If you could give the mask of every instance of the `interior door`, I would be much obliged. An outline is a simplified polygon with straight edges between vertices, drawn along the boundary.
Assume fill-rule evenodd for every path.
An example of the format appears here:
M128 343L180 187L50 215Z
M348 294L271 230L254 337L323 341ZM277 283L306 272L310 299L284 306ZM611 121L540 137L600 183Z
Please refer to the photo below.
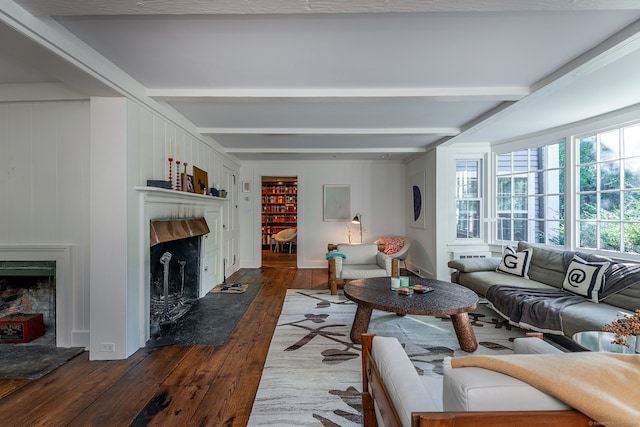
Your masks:
M224 165L223 175L224 189L227 190L227 197L228 201L224 203L223 212L223 224L222 241L224 264L224 275L225 279L238 269L238 245L239 233L238 226L237 183L236 172Z

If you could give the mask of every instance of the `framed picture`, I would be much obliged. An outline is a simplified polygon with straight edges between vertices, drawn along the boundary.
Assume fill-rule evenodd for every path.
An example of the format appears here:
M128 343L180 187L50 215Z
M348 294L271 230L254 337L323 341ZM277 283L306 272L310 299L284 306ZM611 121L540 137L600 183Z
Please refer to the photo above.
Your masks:
M250 181L243 181L242 184L242 192L244 193L248 193L251 191L250 188Z
M350 185L324 185L323 198L323 221L351 221L350 193Z
M194 179L193 175L187 175L183 173L182 172L181 177L183 185L182 186L182 190L187 192L194 193L195 193Z
M195 192L199 194L208 194L208 176L207 172L194 166L193 167L193 181Z

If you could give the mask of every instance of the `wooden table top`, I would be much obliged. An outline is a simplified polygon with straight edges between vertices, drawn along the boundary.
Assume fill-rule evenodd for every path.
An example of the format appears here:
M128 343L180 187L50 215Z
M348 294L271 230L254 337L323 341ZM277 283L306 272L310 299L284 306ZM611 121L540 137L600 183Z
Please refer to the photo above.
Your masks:
M379 310L395 312L399 314L434 315L450 315L471 311L477 307L478 297L474 292L467 288L453 283L432 279L427 279L416 277L410 277L410 286L417 285L431 286L434 290L424 294L414 293L410 295L402 295L390 288L390 277L378 277L348 281L344 287L344 295L349 299L363 306Z

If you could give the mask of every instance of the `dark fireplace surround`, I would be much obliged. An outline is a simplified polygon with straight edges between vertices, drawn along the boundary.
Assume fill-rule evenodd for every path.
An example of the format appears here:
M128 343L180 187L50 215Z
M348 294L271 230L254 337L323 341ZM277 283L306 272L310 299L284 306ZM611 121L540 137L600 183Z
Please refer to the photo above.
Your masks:
M177 319L184 315L199 297L202 242L202 236L210 232L204 217L181 219L151 220L150 228L150 338L155 338L172 333L171 328Z

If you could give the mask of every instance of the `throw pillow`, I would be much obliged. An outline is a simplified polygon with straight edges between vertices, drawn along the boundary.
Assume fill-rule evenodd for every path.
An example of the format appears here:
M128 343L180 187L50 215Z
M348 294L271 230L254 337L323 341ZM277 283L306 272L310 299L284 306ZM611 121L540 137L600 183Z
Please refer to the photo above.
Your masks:
M386 255L390 255L394 254L398 252L403 248L404 244L404 238L400 237L383 237L379 239L379 243L385 245L384 252Z
M568 268L563 285L563 289L572 293L583 296L588 299L597 303L600 299L600 292L604 290L605 272L611 264L608 262L588 262L575 255Z
M502 259L496 270L497 271L522 277L528 279L528 272L531 262L532 249L528 249L520 252L515 252L517 251L508 245L505 249Z

